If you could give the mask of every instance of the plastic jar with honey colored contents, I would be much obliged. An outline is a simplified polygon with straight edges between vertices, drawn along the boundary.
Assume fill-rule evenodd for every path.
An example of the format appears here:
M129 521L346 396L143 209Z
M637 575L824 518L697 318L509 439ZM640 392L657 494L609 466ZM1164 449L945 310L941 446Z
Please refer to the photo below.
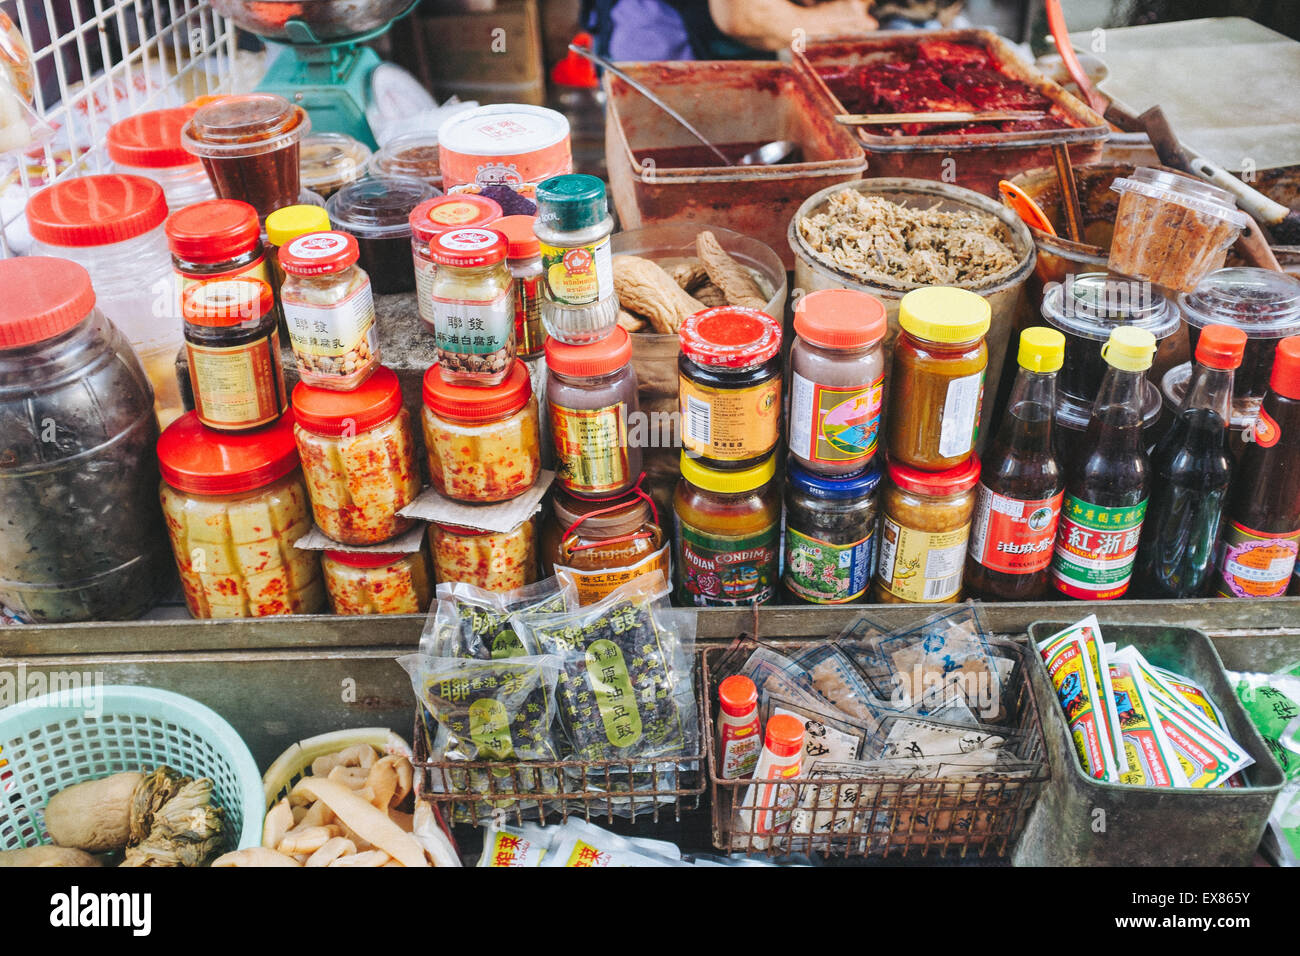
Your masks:
M336 615L424 613L429 608L432 592L427 556L423 549L413 553L397 553L355 552L328 550L322 556L321 565L331 606Z
M436 582L465 582L493 592L507 592L537 581L536 521L529 517L517 527L507 532L495 532L434 523L429 526L429 539Z
M926 472L889 461L887 467L888 482L884 484L879 562L871 593L872 600L879 603L941 603L959 600L980 471L980 460L972 454L962 465L944 472Z
M317 525L329 537L346 545L365 546L384 543L412 528L414 521L396 514L419 495L420 481L410 417L403 404L397 374L382 366L354 392L340 392L312 387L300 382L293 391L292 404L296 420L295 435Z
M653 500L637 487L630 494L604 500L579 499L557 489L553 503L553 518L542 527L541 544L543 571L574 580L581 604L595 603L619 586L641 575L659 571L667 581L670 577L670 547L661 528Z
M973 292L955 288L933 287L910 291L900 301L899 316L900 333L895 342L888 406L887 451L892 462L925 471L945 471L961 465L974 449L980 417L988 352L984 337L990 327L991 311L988 302Z

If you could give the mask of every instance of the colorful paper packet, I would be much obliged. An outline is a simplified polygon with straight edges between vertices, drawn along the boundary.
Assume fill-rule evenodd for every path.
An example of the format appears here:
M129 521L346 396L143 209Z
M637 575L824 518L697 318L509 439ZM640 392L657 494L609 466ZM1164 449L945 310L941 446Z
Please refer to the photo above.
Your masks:
M1089 642L1095 647L1095 639L1091 639L1086 628L1076 625L1048 638L1040 647L1051 683L1056 690L1084 772L1097 779L1115 781L1119 773L1116 757L1104 717L1105 703L1109 698L1093 668Z
M1137 667L1125 653L1126 649L1115 654L1110 663L1110 676L1115 693L1122 741L1128 760L1129 770L1119 776L1119 782L1134 785L1160 787L1187 786L1178 756L1157 718L1155 707Z

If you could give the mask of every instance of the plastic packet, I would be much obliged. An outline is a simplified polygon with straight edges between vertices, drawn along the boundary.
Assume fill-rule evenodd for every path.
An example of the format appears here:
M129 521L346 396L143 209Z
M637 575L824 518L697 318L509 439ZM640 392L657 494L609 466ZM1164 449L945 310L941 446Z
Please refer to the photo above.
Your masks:
M1155 714L1155 705L1131 657L1124 653L1132 648L1125 648L1110 658L1110 675L1115 697L1120 729L1129 769L1119 775L1118 782L1134 785L1161 787L1184 787L1188 785L1177 755Z
M558 829L552 847L541 863L546 867L619 867L640 866L661 867L686 866L676 845L669 842L632 837L624 837L602 829L576 817L568 817Z
M807 673L815 692L841 711L874 727L882 717L882 708L876 704L870 687L861 673L846 654L833 644L820 644L802 650L790 660Z
M1117 782L1122 771L1117 754L1123 749L1116 746L1119 725L1111 679L1099 633L1089 622L1095 622L1094 616L1048 637L1039 646L1051 684L1055 688L1083 770L1095 779ZM1095 662L1103 664L1099 671ZM1112 726L1116 730L1112 740Z
M774 693L768 696L768 711L763 717L764 725L774 715L787 714L801 721L805 728L802 764L806 767L813 759L840 760L856 760L873 735L872 727L863 722L854 721L845 714L827 706L815 706Z
M1187 704L1195 710L1199 710L1207 720L1221 730L1227 730L1227 725L1223 713L1203 687L1198 683L1180 674L1149 664L1150 670L1167 685Z
M953 724L932 718L903 715L886 718L873 746L863 751L863 758L874 760L897 758L928 760L965 757L975 760L971 755L1006 748L1010 754L1023 755L1031 741L1027 735L990 725Z
M1280 766L1288 782L1300 782L1300 679L1295 672L1300 670L1299 666L1271 674L1242 672L1231 674L1238 699Z
M540 867L545 856L551 849L558 831L557 827L543 827L535 824L505 825L493 820L484 831L483 849L476 866L482 868L517 868Z
M444 582L437 586L435 603L427 617L420 644L420 652L429 656L475 658L484 660L523 656L535 653L535 649L523 640L511 622L513 616L563 612L578 607L576 588L553 577L506 593L492 592L464 582Z

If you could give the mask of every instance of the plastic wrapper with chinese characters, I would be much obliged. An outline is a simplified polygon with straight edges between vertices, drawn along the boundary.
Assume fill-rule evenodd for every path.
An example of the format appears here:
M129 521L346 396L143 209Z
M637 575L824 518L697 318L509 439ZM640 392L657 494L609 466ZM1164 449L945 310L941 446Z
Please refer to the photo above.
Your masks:
M511 623L512 617L557 613L578 608L578 596L573 584L553 577L506 593L491 592L464 582L445 582L437 586L437 602L429 613L421 640L421 652L432 656L476 658L483 660L525 656L536 653L536 647L525 643Z

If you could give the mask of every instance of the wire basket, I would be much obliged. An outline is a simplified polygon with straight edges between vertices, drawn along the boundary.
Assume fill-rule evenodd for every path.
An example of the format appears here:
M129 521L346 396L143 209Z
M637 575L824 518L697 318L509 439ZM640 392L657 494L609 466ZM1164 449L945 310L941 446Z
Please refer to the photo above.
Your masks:
M1039 712L1023 668L1014 692L1016 721L1007 730L1020 730L1024 736L1018 758L1039 764L1039 769L1022 778L993 780L956 776L939 779L792 777L745 804L751 779L723 779L718 772L713 707L705 706L703 713L707 745L714 846L726 852L765 853L774 856L797 854L852 857L921 857L927 855L965 857L1006 856L1025 826L1029 812L1049 778ZM727 649L716 647L705 649L702 656L703 685L709 703L717 698L717 686L710 667ZM776 650L806 647L806 642L764 642ZM775 818L777 827L766 826Z

